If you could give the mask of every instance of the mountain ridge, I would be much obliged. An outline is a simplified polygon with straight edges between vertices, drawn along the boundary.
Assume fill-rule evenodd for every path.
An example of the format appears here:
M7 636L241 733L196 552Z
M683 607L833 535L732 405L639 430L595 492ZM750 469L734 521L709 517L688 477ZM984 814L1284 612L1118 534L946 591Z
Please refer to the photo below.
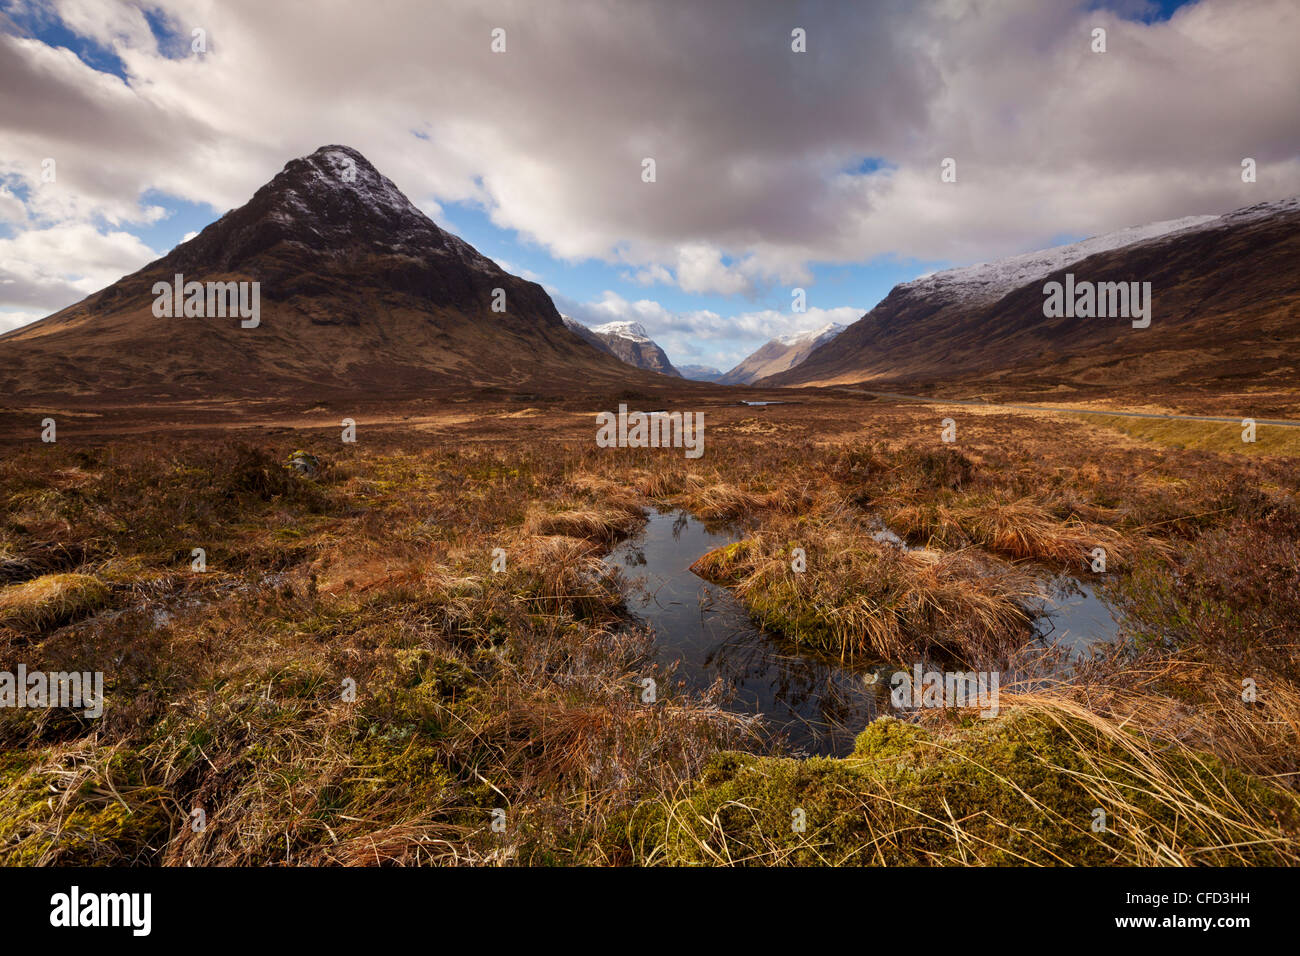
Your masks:
M1293 264L1300 251L1300 199L1292 198L1250 205L1218 217L1173 220L1151 234L1140 234L1144 226L987 264L946 271L896 285L884 299L836 339L815 349L800 366L758 380L761 386L839 385L862 382L929 383L955 379L1019 381L1050 380L1081 385L1179 381L1190 375L1204 383L1228 376L1273 375L1286 370L1286 343L1300 344L1300 281ZM1135 331L1125 319L1045 318L1043 286L1048 281L1063 281L1067 273L1089 281L1151 282L1155 310L1152 328ZM1127 243L1095 242L1127 232L1142 237Z
M742 384L752 384L765 377L787 371L804 362L811 353L843 332L846 326L832 322L820 328L772 338L719 378L719 384L737 385Z

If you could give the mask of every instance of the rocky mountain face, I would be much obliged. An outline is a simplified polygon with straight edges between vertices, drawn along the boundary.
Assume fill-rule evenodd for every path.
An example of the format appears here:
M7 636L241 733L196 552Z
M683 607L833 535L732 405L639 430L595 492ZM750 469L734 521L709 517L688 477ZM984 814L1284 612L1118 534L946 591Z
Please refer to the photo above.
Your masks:
M617 357L606 343L604 338L596 333L591 329L569 316L561 314L561 318L564 324L568 329L595 348L612 356Z
M1028 383L1048 380L1086 385L1219 382L1229 379L1261 382L1288 375L1295 379L1300 339L1300 198L1253 205L1220 217L1195 217L1126 230L1045 251L930 275L895 287L875 308L833 340L816 348L802 364L762 379L763 386L820 385L856 383L934 383L965 379ZM1044 314L1049 282L1073 289L1105 283L1150 284L1150 325L1139 329L1127 315Z
M563 320L567 327L592 344L599 342L612 354L625 363L640 369L678 377L682 377L680 372L672 365L663 349L650 338L646 329L637 322L617 321L590 328L565 315Z
M831 323L821 328L770 340L718 379L720 384L750 384L764 377L786 371L800 364L817 348L838 336L847 327L837 323Z
M616 380L621 367L568 330L542 287L510 274L429 219L359 153L345 146L329 146L290 162L249 200L155 262L50 317L0 336L0 383L7 393L156 398L192 396L308 394L331 390L379 395L448 386L519 383L579 373ZM184 283L255 283L260 314L256 324L216 313L159 315L157 283L174 283L178 274Z

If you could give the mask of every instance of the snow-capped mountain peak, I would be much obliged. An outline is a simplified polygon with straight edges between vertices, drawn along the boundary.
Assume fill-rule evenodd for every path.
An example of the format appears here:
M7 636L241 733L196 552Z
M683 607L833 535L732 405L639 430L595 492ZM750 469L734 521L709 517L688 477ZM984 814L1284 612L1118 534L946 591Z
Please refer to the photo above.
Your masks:
M651 340L647 330L640 323L632 321L614 321L591 328L594 332L604 335L614 335L640 342L650 342Z
M203 249L203 232L180 247L198 245L201 255L218 256L229 265L281 238L321 253L339 255L367 247L379 254L393 253L421 258L444 254L476 272L503 274L503 270L458 237L441 229L355 148L331 144L287 163L273 179L256 192L248 204L257 222L256 233L241 231L224 249Z
M344 189L353 192L363 202L377 211L396 216L424 215L389 179L381 174L358 152L347 146L324 146L302 160L309 170L307 182L325 189Z
M718 380L723 384L748 384L768 375L788 370L805 360L813 350L833 339L845 330L847 326L832 322L820 328L773 338L724 375Z
M631 321L615 321L589 328L571 317L561 314L564 324L572 331L592 344L609 351L625 363L636 367L669 375L679 376L666 354L649 336L647 331L641 324Z

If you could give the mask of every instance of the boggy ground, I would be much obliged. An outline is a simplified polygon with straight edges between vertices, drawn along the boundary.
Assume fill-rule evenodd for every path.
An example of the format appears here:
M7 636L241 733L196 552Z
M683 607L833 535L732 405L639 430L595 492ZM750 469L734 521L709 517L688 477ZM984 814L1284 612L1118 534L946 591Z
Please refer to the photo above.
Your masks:
M102 719L65 709L0 709L0 861L11 864L673 864L1292 863L1300 861L1300 479L1294 460L1266 447L1178 448L1073 418L889 403L846 394L807 395L801 404L745 409L705 391L680 398L617 394L567 402L482 398L358 419L357 443L341 443L335 407L299 416L290 427L85 437L68 427L52 445L13 434L0 463L0 670L103 671L107 693ZM627 621L618 584L598 558L659 502L741 528L740 542L704 557L698 572L734 585L756 619L797 645L906 669L919 660L1005 672L999 718L952 710L904 711L869 726L847 758L799 758L714 694L690 696L650 659L651 638ZM1106 549L1108 589L1129 620L1118 646L1066 673L1035 658L1024 601L1038 569L1088 575L1087 554ZM593 411L619 402L705 410L706 451L596 449ZM285 465L301 449L320 461L311 475ZM874 537L883 525L908 539L909 552ZM658 700L642 703L643 677L656 677ZM956 443L940 441L943 417L957 421ZM806 571L791 570L794 548L807 552ZM193 570L193 548L206 549L206 571Z

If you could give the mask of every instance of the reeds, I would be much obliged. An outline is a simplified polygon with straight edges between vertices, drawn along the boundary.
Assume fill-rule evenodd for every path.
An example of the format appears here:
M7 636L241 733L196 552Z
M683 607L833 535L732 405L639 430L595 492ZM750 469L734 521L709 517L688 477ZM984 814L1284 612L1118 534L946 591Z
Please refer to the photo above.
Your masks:
M535 512L526 520L525 529L531 535L561 535L576 538L585 538L607 543L611 543L634 530L644 521L644 513L638 508L631 506L625 507L576 509L554 512Z
M977 545L994 554L1013 560L1031 560L1078 569L1087 566L1094 548L1106 551L1107 566L1120 566L1132 554L1132 545L1118 532L1106 526L1086 522L1076 517L1064 521L1057 518L1049 507L1031 498L1003 501L993 497L976 501L962 501L954 504L909 502L885 508L885 522L903 536L947 549Z

